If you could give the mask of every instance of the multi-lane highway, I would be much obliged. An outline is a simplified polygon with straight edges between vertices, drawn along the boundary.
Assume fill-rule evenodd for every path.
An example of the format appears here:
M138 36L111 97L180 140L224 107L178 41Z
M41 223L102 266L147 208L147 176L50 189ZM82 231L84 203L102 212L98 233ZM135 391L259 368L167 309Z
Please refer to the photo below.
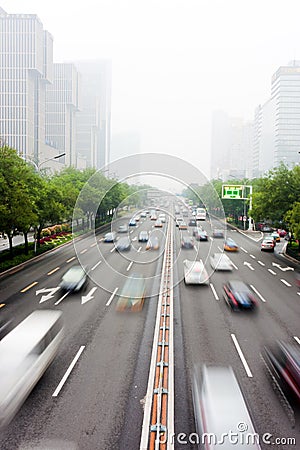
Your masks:
M128 228L133 247L129 252L117 253L113 244L103 242L103 235L88 235L76 241L76 246L69 244L55 250L10 276L0 280L1 298L1 318L14 318L14 326L35 309L59 309L64 313L64 339L57 356L8 427L0 432L0 450L44 448L49 449L139 449L148 379L165 242L168 219L161 229L154 229L154 222L148 217L138 221L138 226ZM191 383L194 364L232 365L241 386L259 435L269 433L273 438L295 438L297 442L271 447L287 449L300 447L299 415L293 405L286 404L272 387L261 355L262 347L279 339L300 344L299 297L292 268L288 261L260 251L259 236L244 234L228 229L226 233L235 239L240 252L229 254L233 264L233 272L213 272L209 263L209 254L223 250L224 239L211 238L214 221L201 222L209 237L208 242L196 242L194 249L180 249L181 235L192 234L192 228L181 232L171 217L170 224L173 229L172 243L174 254L173 274L174 326L174 395L174 448L195 448L186 438L186 445L178 440L180 432L188 436L195 431L191 391ZM127 277L135 272L145 276L147 296L142 312L134 314L115 312L116 302ZM223 300L223 283L233 279L243 280L250 285L258 302L257 311L232 312ZM90 280L86 292L65 295L58 287L63 273L77 262L89 268ZM202 259L210 275L209 286L186 286L183 282L183 259ZM147 230L159 236L160 249L146 251L146 243L137 241L140 230ZM266 449L271 446L261 442L261 448ZM284 243L277 243L277 251L281 248Z

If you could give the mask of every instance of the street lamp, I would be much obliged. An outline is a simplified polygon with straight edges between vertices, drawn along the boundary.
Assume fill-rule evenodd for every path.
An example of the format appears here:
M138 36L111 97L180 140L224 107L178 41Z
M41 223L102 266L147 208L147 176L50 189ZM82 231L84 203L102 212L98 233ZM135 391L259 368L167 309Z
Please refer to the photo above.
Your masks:
M28 163L29 162L34 165L35 168L37 172L40 172L40 169L41 165L42 165L52 160L53 160L57 159L66 155L65 151L64 153L59 154L53 157L47 159L38 164L33 160L29 159ZM28 160L28 156L21 156L22 159L26 162Z

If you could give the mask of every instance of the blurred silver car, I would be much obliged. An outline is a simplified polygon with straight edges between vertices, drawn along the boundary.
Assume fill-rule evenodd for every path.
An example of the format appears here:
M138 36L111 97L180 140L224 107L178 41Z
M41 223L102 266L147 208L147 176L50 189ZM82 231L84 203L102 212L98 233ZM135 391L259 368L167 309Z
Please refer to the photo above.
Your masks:
M59 286L64 290L66 291L77 292L86 287L88 279L87 275L85 267L84 269L81 265L74 265L64 274L61 281Z
M209 366L204 365L202 369L199 365L194 368L192 391L197 435L201 438L199 449L217 449L222 450L236 449L260 450L259 440L257 435L239 384L231 367ZM239 424L243 424L244 428L239 429ZM233 436L229 433L232 432Z
M120 252L121 251L129 251L131 248L131 241L129 237L124 237L120 238L118 242L117 242L115 247L116 251Z
M195 261L187 260L187 259L183 261L184 271L184 280L185 284L192 284L199 285L203 284L208 285L209 281L209 277L202 261Z

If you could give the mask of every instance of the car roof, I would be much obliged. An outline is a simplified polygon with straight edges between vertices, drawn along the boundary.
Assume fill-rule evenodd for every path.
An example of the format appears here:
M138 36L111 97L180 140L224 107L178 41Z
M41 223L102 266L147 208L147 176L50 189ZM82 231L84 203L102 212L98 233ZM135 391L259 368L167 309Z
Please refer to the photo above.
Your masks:
M238 280L233 280L235 281L229 281L229 283L228 283L233 290L243 292L248 292L249 290L248 286L242 281Z

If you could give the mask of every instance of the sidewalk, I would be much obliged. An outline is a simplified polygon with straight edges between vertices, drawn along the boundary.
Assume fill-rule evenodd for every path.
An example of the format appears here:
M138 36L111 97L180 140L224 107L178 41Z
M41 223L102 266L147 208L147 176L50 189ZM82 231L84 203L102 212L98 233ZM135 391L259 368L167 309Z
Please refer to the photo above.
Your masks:
M6 239L0 236L0 252L4 250L9 249L9 241L7 237ZM19 234L21 235L14 236L13 239L13 246L18 246L16 245L24 244L24 238L23 234ZM28 241L33 243L34 239L33 233L29 233L28 236Z

